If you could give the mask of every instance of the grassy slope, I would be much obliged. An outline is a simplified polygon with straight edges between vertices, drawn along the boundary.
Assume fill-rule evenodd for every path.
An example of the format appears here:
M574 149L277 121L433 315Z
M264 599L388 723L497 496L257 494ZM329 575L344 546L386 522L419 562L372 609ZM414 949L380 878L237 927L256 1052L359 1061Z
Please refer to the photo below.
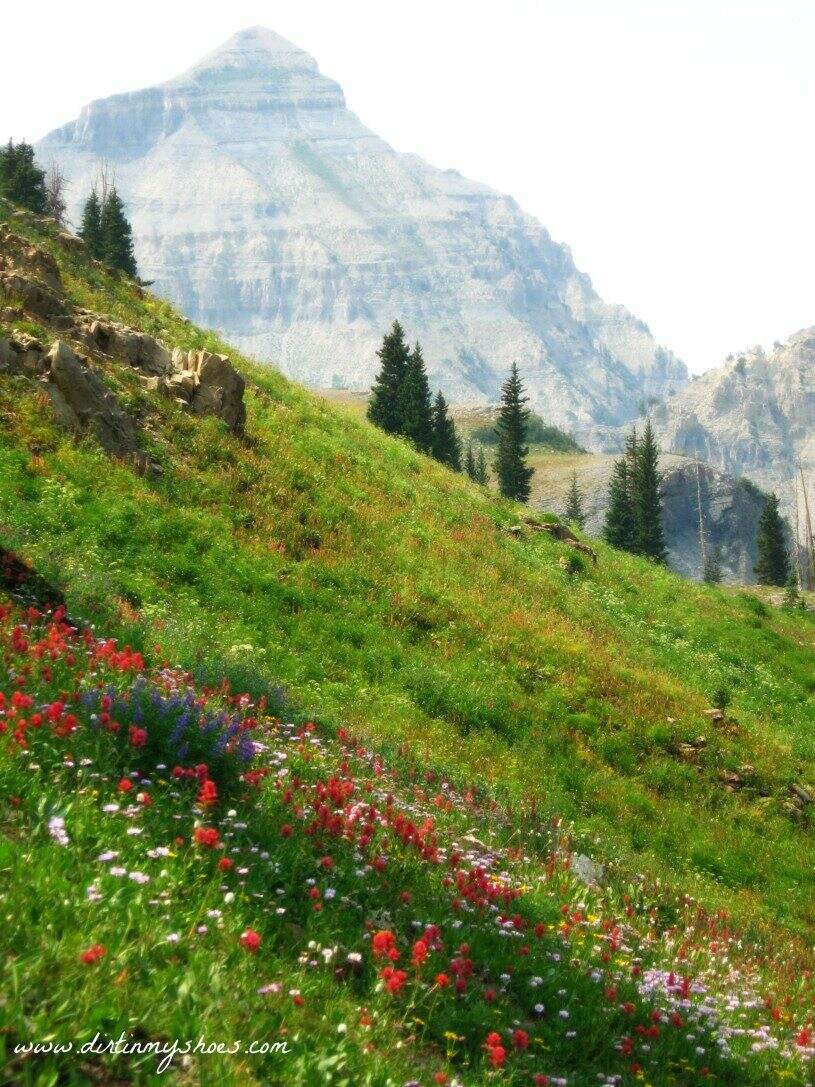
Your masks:
M752 599L694 585L598 545L600 565L571 575L564 569L564 548L546 539L513 540L501 532L519 513L374 429L230 352L254 382L248 394L250 447L226 435L217 423L193 421L163 403L161 433L151 442L165 474L152 483L109 461L90 444L74 445L54 432L40 403L0 377L0 518L4 538L60 580L74 606L87 612L91 604L149 646L160 640L165 653L194 667L225 658L236 672L286 684L294 699L329 720L344 721L373 744L407 747L420 759L463 781L477 780L514 805L564 813L584 836L600 839L595 851L657 875L783 935L812 933L811 829L783 810L791 781L815 782L812 656L815 629L809 620L767 610ZM167 305L111 279L46 238L74 301L164 336L171 344L217 347L217 339L182 322ZM732 728L717 731L701 715L720 686L733 692ZM735 794L722 790L718 771L746 763L755 766L754 787ZM677 744L705 733L708 742L698 768L676 758Z

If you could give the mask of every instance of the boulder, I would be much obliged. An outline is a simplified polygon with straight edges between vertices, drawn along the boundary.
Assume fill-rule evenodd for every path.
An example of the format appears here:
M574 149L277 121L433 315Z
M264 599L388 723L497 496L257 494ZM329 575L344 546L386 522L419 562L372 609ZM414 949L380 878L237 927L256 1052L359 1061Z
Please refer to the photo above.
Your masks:
M17 354L13 349L11 341L0 334L0 370L10 368L17 362Z
M49 371L46 388L52 401L57 416L63 424L78 430L92 430L105 451L117 455L124 455L136 452L137 446L133 423L122 409L115 395L106 388L101 378L92 370L62 341L56 340L48 354Z

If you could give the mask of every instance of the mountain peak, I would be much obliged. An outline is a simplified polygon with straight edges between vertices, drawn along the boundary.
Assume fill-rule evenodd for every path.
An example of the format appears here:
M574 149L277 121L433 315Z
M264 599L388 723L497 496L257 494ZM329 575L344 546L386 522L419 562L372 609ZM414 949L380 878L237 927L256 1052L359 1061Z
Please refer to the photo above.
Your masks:
M318 72L317 62L312 56L270 29L260 26L253 26L239 31L193 66L186 75L200 75L217 70L244 70L259 71L272 69L281 70Z

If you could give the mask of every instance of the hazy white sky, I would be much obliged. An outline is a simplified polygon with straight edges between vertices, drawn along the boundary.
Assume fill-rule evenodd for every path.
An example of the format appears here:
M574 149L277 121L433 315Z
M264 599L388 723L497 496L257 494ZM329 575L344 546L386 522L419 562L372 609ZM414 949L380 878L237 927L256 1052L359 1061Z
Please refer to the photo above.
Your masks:
M509 192L563 242L606 300L624 303L697 372L718 363L725 354L759 342L766 346L815 321L815 217L812 213L815 184L815 0L378 0L231 0L226 4L140 0L135 4L45 1L4 7L0 97L0 137L36 139L74 117L88 100L170 79L243 26L266 25L315 55L324 73L342 83L350 106L366 124L396 147Z

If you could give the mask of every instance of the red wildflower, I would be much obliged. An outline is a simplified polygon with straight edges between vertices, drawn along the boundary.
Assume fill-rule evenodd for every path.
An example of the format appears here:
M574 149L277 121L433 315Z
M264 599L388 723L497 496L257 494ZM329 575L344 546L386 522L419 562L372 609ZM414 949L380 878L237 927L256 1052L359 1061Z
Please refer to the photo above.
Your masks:
M487 1048L496 1046L501 1044L502 1040L501 1035L497 1032L493 1031L488 1034L486 1041Z
M79 957L81 962L87 964L91 964L95 963L105 956L106 952L106 948L100 944L94 944L89 948L82 952Z
M118 784L118 788L120 792L127 793L131 791L133 787L132 782L126 778L121 778Z
M375 958L390 958L394 961L392 952L396 951L395 941L395 937L392 931L388 930L381 930L376 932L372 939L372 950Z
M523 1029L516 1029L512 1034L512 1041L515 1047L519 1049L527 1049L529 1045L529 1035Z
M240 945L253 954L256 953L261 943L261 936L251 928L247 928L239 938Z
M133 746L139 748L145 746L148 736L146 729L131 725L128 730L130 742Z
M215 848L219 842L219 833L216 828L201 827L197 827L194 833L195 839L198 844L208 848Z
M412 950L412 959L413 963L417 968L421 966L427 956L429 949L427 943L423 940L417 940L414 944Z
M446 988L449 984L449 976L445 973L441 972L436 975L435 979L435 983L438 987L442 988Z
M292 835L293 829L291 825L287 823L282 826L280 830L280 835L284 838L288 838Z
M392 994L398 993L404 985L407 979L407 973L403 970L394 969L392 966L385 966L380 974L385 981L387 990Z
M221 871L228 871L233 868L234 864L233 860L225 856L220 858L218 862L218 866Z
M218 793L216 784L211 780L207 778L202 782L197 798L197 803L204 807L209 807L214 805L217 801Z
M494 1068L502 1067L505 1062L506 1056L506 1051L504 1047L500 1045L489 1048L488 1053L490 1062Z

